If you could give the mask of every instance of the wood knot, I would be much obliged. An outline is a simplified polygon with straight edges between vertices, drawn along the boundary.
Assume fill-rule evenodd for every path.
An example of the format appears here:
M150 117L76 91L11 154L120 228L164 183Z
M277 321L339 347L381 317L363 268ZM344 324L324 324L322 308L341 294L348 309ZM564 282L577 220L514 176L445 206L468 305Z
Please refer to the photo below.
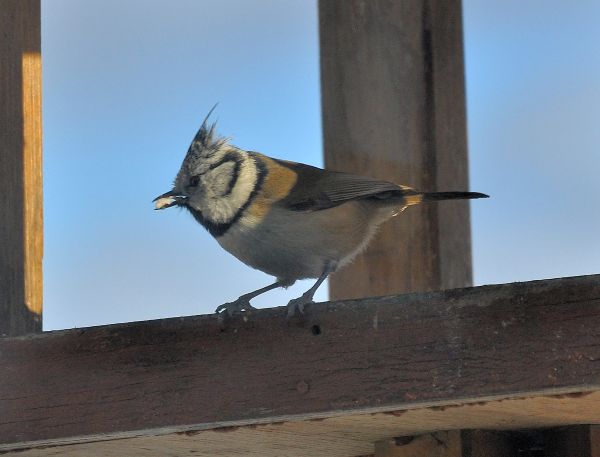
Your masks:
M303 381L299 381L296 386L296 390L301 394L306 394L309 390L310 389L309 385L306 381L302 380Z

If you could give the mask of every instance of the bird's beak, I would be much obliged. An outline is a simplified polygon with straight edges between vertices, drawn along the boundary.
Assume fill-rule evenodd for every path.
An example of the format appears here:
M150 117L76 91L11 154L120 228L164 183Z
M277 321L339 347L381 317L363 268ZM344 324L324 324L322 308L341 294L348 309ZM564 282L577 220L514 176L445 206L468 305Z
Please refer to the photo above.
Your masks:
M187 198L174 190L172 190L160 195L153 200L155 204L155 210L160 210L168 208L173 206L185 204L184 203Z

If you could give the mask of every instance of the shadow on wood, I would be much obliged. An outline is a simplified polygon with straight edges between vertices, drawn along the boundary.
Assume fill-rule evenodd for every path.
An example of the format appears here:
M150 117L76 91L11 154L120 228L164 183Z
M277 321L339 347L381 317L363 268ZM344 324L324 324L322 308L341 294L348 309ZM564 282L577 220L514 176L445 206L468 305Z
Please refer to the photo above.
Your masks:
M547 430L543 433L545 450L545 457L600 457L600 427L596 425L575 425L573 426L561 427Z
M387 440L376 443L374 457L512 457L516 456L517 450L509 433L498 431L476 430L453 430L437 432L409 438L398 438L394 440Z

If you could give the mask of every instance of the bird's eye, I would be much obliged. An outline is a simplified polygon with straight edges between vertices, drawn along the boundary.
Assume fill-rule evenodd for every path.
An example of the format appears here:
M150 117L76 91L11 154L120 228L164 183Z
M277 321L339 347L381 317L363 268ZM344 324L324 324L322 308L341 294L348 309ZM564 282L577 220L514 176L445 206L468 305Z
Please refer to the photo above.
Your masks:
M189 181L188 187L197 187L199 183L200 178L196 175L197 176L192 176Z

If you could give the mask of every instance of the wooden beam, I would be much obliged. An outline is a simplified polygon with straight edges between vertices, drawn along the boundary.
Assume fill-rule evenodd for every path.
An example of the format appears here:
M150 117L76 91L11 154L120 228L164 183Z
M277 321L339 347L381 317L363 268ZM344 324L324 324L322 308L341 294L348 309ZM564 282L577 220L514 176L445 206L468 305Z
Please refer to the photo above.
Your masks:
M0 340L0 449L143 435L152 435L292 420L304 420L389 411L402 411L434 405L443 406L494 399L600 390L600 337L600 275L570 278L311 305L302 319L286 322L284 308L257 310L252 316L235 320L222 329L215 316L188 317L55 332ZM571 422L590 421L589 415L582 416L570 417ZM439 430L439 424L429 423L419 429ZM481 428L476 423L465 428Z
M600 392L582 394L541 396L487 401L480 399L473 403L456 404L449 407L438 406L378 413L352 413L323 419L303 420L284 420L271 424L256 424L161 434L153 434L149 431L143 431L130 438L112 435L67 440L70 444L54 442L45 446L35 446L12 451L4 451L6 455L17 457L121 457L125 456L154 457L194 455L207 457L241 455L252 457L301 457L312 456L343 457L354 456L373 457L375 443L399 433L405 435L468 427L483 427L497 429L509 429L560 425L581 421L600 422ZM510 456L531 456L539 455L539 446L532 448L529 439L517 441L519 451ZM511 437L515 432L507 432ZM530 449L538 449L537 454Z
M18 335L41 331L42 295L42 191L41 83L40 30L40 0L2 0L0 6L0 222L0 335Z
M319 0L321 81L325 163L328 168L376 177L430 191L468 190L468 174L461 0L438 1L428 0L399 1L379 0ZM366 251L349 266L332 276L330 283L330 299L337 299L462 287L472 285L469 204L463 201L432 204L411 208L384 226Z

